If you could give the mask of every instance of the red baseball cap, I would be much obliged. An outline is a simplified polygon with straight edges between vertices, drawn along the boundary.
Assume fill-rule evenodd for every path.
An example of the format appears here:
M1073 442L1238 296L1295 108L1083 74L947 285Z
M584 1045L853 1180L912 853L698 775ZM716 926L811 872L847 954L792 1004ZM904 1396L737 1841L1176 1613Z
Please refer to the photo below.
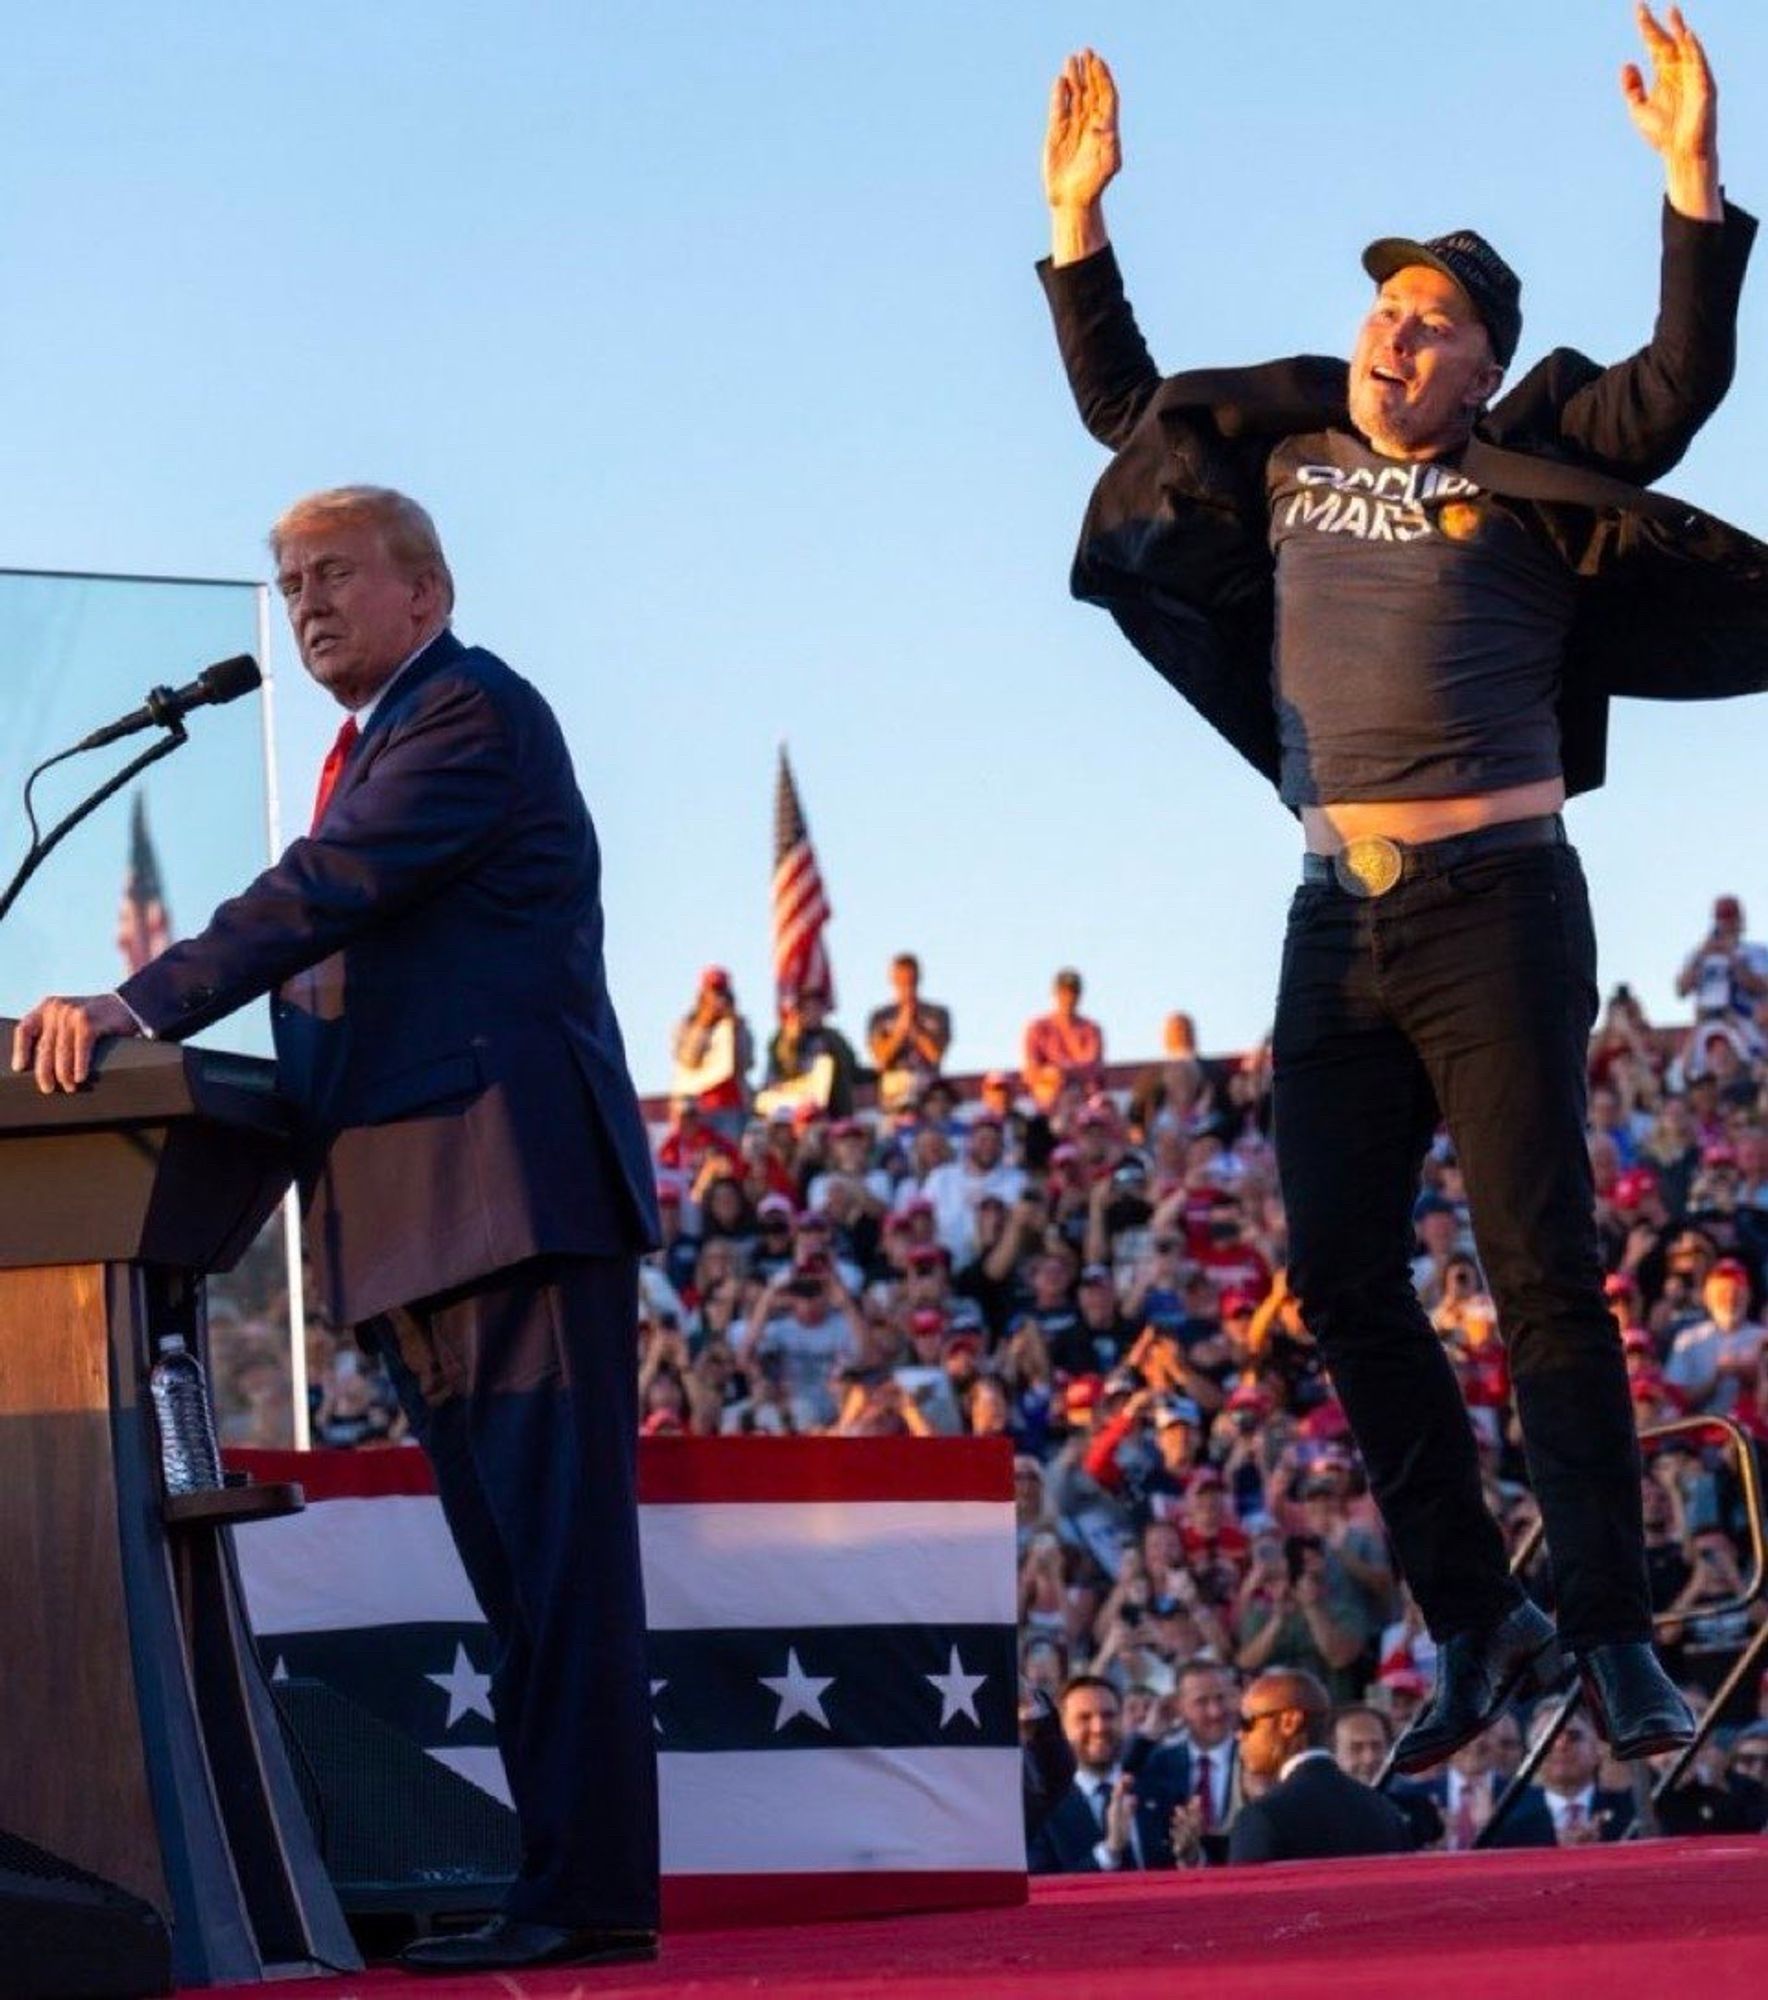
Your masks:
M1733 1257L1725 1257L1715 1263L1709 1273L1709 1278L1726 1277L1746 1285L1750 1283L1750 1272L1744 1263Z
M731 976L727 968L714 964L704 968L700 975L699 985L702 990L713 989L729 992L731 985Z
M1227 1399L1226 1407L1231 1410L1255 1410L1265 1414L1274 1406L1274 1400L1269 1391L1256 1383L1242 1382L1232 1392Z
M1063 1391L1063 1411L1070 1417L1091 1413L1103 1396L1103 1377L1095 1373L1079 1375L1070 1380Z
M1615 1206L1621 1208L1636 1208L1658 1191L1659 1184L1657 1176L1650 1168L1639 1166L1628 1170L1617 1176L1610 1193Z

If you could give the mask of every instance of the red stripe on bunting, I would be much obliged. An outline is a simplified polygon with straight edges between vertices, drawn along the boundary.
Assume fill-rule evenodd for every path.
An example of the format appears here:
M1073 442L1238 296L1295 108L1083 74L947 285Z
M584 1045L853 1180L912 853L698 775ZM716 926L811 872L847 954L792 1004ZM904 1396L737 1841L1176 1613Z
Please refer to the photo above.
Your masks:
M639 1494L641 1504L758 1504L826 1500L866 1502L1011 1502L1013 1447L1008 1439L812 1438L659 1438L640 1441ZM436 1490L428 1461L420 1449L406 1447L304 1452L230 1448L227 1465L262 1482L294 1482L310 1500L430 1495Z
M663 1923L665 1931L714 1929L766 1924L787 1924L988 1906L1017 1906L1028 1901L1028 1880L1023 1872L976 1870L740 1874L732 1875L668 1874L662 1879Z

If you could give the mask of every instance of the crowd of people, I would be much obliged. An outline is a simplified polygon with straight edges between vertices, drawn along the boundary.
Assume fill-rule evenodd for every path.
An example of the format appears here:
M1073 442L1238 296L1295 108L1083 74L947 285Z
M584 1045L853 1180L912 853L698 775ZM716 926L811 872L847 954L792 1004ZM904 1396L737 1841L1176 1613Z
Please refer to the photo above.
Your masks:
M655 1149L664 1243L643 1272L640 1388L645 1435L1006 1436L1014 1444L1023 1686L1058 1718L1088 1800L1085 1825L1052 1817L1034 1851L1043 1866L1149 1865L1217 1857L1245 1795L1236 1705L1274 1675L1319 1688L1331 1711L1308 1721L1348 1774L1367 1782L1430 1684L1432 1645L1394 1567L1333 1388L1285 1281L1285 1224L1272 1147L1269 1051L1208 1061L1186 1015L1167 1020L1162 1060L1116 1089L1076 971L1056 974L1050 1009L1027 1024L1020 1066L963 1089L946 1075L951 1013L921 993L919 963L902 954L857 1053L814 998L785 995L760 1076L729 973L711 966L675 1035L676 1089ZM1757 1315L1768 1270L1768 950L1747 940L1737 899L1724 896L1677 977L1693 1021L1654 1029L1626 986L1614 991L1590 1048L1590 1147L1607 1281L1641 1429L1715 1413L1768 1441L1768 1344ZM1666 1662L1700 1708L1715 1698L1766 1609L1741 1598L1748 1546L1745 1470L1724 1434L1688 1431L1648 1448L1645 1483L1652 1580ZM1441 1137L1423 1162L1413 1280L1461 1381L1493 1511L1519 1548L1538 1524L1454 1150ZM1636 1810L1625 1770L1603 1770L1601 1740L1574 1721L1501 1836L1563 1842L1618 1835ZM1731 1830L1768 1819L1768 1684L1728 1694L1719 1737L1672 1799L1670 1819ZM1517 1719L1509 1717L1403 1798L1419 1841L1467 1845L1522 1750ZM396 1442L400 1419L368 1362L320 1331L313 1388L315 1443ZM1551 1606L1552 1577L1539 1557L1526 1568L1530 1591Z

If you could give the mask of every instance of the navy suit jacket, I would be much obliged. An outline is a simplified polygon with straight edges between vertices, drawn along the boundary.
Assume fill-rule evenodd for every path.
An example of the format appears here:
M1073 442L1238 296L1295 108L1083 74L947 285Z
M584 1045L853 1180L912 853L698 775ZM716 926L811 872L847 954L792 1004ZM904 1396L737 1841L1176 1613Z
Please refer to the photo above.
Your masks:
M1078 1781L1070 1785L1028 1843L1028 1866L1031 1873L1101 1872L1093 1850L1103 1837L1091 1800ZM1132 1852L1126 1859L1125 1868L1170 1868L1174 1864L1169 1818L1182 1796L1163 1785L1149 1762L1133 1774L1136 1788L1135 1823L1140 1863Z
M298 1113L300 1179L314 1276L327 1312L341 1325L470 1282L540 1253L631 1254L657 1240L650 1151L604 974L599 845L555 717L538 692L499 659L444 632L390 686L352 752L322 821L193 937L174 945L119 990L154 1035L177 1040L270 992L280 1086Z
M1237 1814L1229 1840L1229 1863L1263 1862L1406 1852L1416 1847L1415 1835L1402 1810L1378 1792L1343 1773L1329 1757L1309 1757L1262 1797L1252 1800Z
M1543 1787L1533 1783L1525 1788L1487 1844L1493 1847L1550 1847L1559 1844ZM1598 1823L1602 1842L1618 1841L1626 1833L1636 1815L1636 1803L1630 1791L1598 1789L1594 1795L1592 1811Z

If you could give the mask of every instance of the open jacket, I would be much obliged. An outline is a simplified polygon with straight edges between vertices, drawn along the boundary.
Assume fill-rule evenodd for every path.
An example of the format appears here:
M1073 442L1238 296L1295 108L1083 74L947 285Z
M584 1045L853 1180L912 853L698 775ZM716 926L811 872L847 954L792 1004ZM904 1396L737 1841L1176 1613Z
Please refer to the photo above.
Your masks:
M1572 349L1554 349L1487 413L1454 463L1470 481L1528 512L1580 582L1558 702L1563 774L1572 794L1603 782L1610 696L1711 699L1768 688L1768 546L1682 502L1643 489L1674 467L1729 385L1734 365L1736 307L1757 223L1728 203L1720 223L1694 222L1665 205L1659 315L1649 344L1606 370ZM1280 764L1272 676L1274 566L1268 543L1267 459L1281 437L1349 426L1345 362L1307 355L1247 368L1193 372L1161 380L1136 325L1110 248L1069 266L1039 265L1071 387L1087 428L1116 454L1091 497L1071 575L1073 594L1108 609L1139 652L1274 785Z

